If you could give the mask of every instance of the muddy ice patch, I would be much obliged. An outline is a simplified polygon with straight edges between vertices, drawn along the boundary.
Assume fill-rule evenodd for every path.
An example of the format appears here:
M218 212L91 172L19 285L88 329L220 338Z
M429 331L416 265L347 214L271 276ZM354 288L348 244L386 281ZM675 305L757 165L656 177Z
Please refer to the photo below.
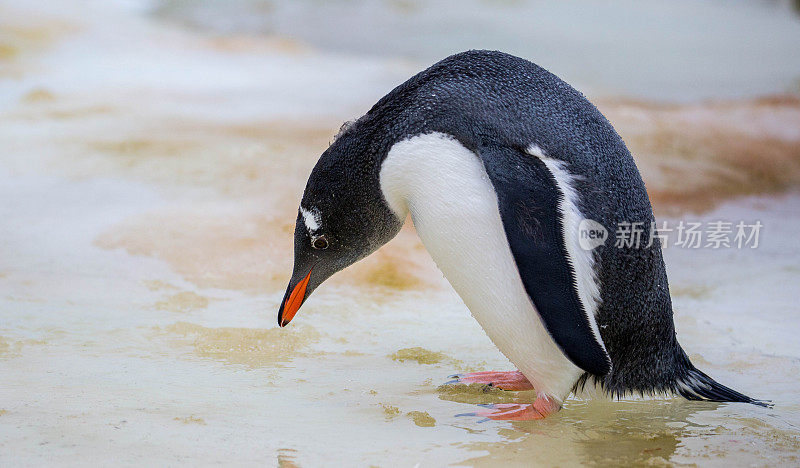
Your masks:
M184 291L172 295L156 303L154 307L158 310L173 312L188 312L200 309L204 309L210 304L210 299L190 291Z
M178 322L156 330L157 336L166 339L174 345L180 347L190 346L191 354L199 357L252 368L279 367L297 357L318 354L311 351L311 346L319 341L321 335L311 326L298 326L291 329L260 329L229 327L209 327L187 322Z
M649 194L657 214L676 214L684 212L704 212L727 200L743 196L775 194L798 189L800 183L800 98L789 95L746 100L711 102L693 104L661 104L620 99L599 101L598 105L626 142L646 182Z

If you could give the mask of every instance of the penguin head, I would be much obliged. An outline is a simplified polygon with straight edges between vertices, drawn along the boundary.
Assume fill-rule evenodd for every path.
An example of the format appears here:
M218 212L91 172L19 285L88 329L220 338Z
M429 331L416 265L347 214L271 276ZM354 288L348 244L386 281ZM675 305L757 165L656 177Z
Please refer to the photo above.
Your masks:
M322 283L334 274L370 254L394 237L402 227L403 221L396 216L383 199L379 181L380 155L360 132L351 129L339 135L333 143L323 154L311 173L299 207L294 234L294 263L293 272L278 314L278 324L282 327L289 323L308 296Z

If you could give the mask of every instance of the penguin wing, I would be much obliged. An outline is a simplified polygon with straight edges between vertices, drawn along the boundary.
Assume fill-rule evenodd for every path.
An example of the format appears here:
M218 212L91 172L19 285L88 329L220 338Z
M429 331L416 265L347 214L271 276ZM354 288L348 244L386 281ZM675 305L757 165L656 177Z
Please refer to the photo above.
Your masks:
M479 147L478 152L497 195L499 210L508 242L524 286L550 335L569 360L585 371L597 375L604 375L610 371L611 364L594 318L597 290L592 263L592 253L580 250L578 245L568 246L563 223L568 223L575 235L573 240L576 245L578 216L571 216L564 210L572 208L579 214L571 199L577 196L570 184L569 173L563 169L563 163L546 157L538 147L527 152L505 146ZM587 290L594 287L594 296ZM582 279L579 274L590 275Z

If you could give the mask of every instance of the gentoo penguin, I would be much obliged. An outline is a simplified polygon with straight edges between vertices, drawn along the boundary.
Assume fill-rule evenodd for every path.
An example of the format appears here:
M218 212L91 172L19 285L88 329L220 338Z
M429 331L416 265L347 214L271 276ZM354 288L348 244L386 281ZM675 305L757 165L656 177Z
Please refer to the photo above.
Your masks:
M533 404L501 405L480 409L479 414L495 419L539 419L559 410L567 395L590 380L613 398L629 394L677 394L692 400L764 403L725 387L695 368L677 341L667 278L658 237L638 245L600 245L593 250L580 246L579 225L589 219L613 234L620 223L639 223L649 227L654 218L645 186L629 150L607 120L582 94L546 70L524 59L493 51L467 51L442 60L392 90L359 119L344 127L313 169L300 204L294 236L294 270L278 314L279 326L287 325L310 294L328 277L370 254L395 236L409 213L424 246L491 340L520 371L475 373L458 376L458 381L491 383L508 390L536 390Z

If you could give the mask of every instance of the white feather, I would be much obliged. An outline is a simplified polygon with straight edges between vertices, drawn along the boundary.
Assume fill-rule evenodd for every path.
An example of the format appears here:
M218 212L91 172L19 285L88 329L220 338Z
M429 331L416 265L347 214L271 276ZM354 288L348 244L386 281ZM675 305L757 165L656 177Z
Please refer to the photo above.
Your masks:
M314 208L306 209L301 206L300 211L303 217L304 223L309 233L313 233L320 229L320 216L318 211Z
M385 200L401 220L410 212L419 236L440 269L500 351L531 381L536 389L562 401L583 371L569 361L551 338L525 290L507 240L498 207L497 196L479 157L450 136L442 133L429 133L399 142L392 147L382 165L380 176L381 187Z

